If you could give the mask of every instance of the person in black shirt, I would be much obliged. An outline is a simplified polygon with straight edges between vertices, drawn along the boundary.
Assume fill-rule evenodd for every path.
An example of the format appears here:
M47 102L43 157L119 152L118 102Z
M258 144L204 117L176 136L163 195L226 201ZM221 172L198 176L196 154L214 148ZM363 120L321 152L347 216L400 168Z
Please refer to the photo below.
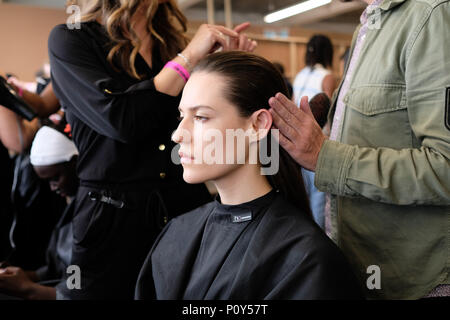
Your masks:
M55 129L44 126L37 133L32 145L30 157L33 168L39 178L48 181L51 189L69 202L53 231L46 252L46 264L33 271L15 266L0 266L0 300L5 299L19 298L33 300L55 300L58 288L66 288L66 270L70 263L72 244L72 221L74 206L73 196L77 193L78 181L75 168L78 152L73 142L62 133ZM28 239L32 241L36 239Z
M11 213L11 204L10 199L13 173L12 168L12 161L9 156L8 151L3 145L0 140L0 208L0 261L6 258L10 249L8 244L9 242L9 230L11 223L12 214Z
M174 145L171 141L171 135L176 126L177 105L189 71L203 57L220 47L226 50L236 48L253 50L257 43L238 33L246 28L247 24L236 27L235 31L220 26L202 25L188 45L183 33L186 29L186 20L177 7L176 1L98 0L88 2L82 9L82 22L79 29L70 29L65 25L56 26L49 36L49 53L54 91L66 113L79 154L77 171L80 179L80 186L76 199L73 227L74 241L71 264L81 267L82 288L61 292L60 299L132 299L139 270L153 241L169 219L210 200L210 195L204 185L191 186L182 181L182 169L172 163L171 152Z
M220 194L216 200L170 221L156 241L141 270L136 288L136 299L185 299L189 300L210 299L358 299L362 297L357 281L342 253L313 221L301 174L301 168L276 142L271 135L272 117L268 110L268 99L278 92L288 93L283 78L270 62L258 56L241 52L215 53L200 62L186 86L180 103L181 121L172 139L180 144L180 155L184 170L183 178L191 184L212 180ZM260 162L255 160L265 139L271 146L271 163L262 163L264 153L259 153ZM235 133L242 144L229 144L229 133ZM279 170L261 172L264 166L269 168L279 160ZM212 133L215 139L208 138Z

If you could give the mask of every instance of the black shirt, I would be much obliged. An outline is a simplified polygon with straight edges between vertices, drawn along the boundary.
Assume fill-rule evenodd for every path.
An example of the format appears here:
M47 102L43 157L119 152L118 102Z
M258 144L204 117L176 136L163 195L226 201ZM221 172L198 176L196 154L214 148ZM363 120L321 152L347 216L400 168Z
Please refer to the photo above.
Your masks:
M72 250L73 238L72 225L72 221L74 210L75 201L73 199L70 204L68 204L52 233L46 253L46 264L35 271L40 281L60 280L66 276L67 267L70 265ZM64 285L66 285L64 281Z
M217 200L188 213L171 220L156 241L141 270L136 289L136 299L230 299L234 300L247 299L355 299L362 298L361 292L356 280L345 258L334 244L311 219L287 202L279 192L272 191L264 196L244 204L236 205L223 205Z
M0 141L0 193L1 200L10 198L12 177L12 161L9 156L8 151Z
M103 27L95 22L81 23L81 29L70 30L64 25L58 25L52 31L49 38L49 54L52 71L52 80L54 91L66 113L67 119L71 126L73 139L80 153L78 161L78 174L81 181L90 181L106 183L132 183L140 181L181 181L182 173L181 166L172 165L171 152L174 145L171 141L171 135L177 126L178 105L180 97L173 97L159 92L154 88L153 78L164 66L156 51L153 55L153 69L150 69L139 54L136 59L136 66L138 73L147 75L145 79L140 81L133 78L126 73L115 71L106 58L110 48L110 41Z
M9 230L11 226L12 218L10 196L11 198L12 177L13 173L12 162L10 158L7 150L0 141L0 261L4 261L9 253L11 249L9 243Z

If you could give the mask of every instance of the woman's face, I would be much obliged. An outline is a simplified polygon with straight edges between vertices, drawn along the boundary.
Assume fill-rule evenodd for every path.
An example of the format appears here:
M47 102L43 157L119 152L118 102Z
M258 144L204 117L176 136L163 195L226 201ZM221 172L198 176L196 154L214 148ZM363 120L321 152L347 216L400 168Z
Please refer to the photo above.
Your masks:
M50 187L52 191L57 193L63 197L69 196L73 196L76 194L78 186L78 180L76 174L75 167L68 162L64 163L46 166L34 166L34 170L39 177L40 178L49 182Z
M240 116L237 108L225 99L224 94L226 79L217 74L199 71L193 74L185 86L179 108L181 121L172 139L181 146L179 152L184 171L184 180L189 183L199 183L211 180L217 180L224 177L233 172L249 161L249 143L254 135L254 118L255 114L248 118ZM235 133L240 138L232 138Z

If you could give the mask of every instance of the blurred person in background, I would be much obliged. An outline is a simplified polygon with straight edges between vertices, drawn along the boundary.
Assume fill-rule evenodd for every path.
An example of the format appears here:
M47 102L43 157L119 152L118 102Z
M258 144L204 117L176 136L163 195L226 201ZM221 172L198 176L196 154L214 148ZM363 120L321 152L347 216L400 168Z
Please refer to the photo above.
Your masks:
M306 96L310 99L321 92L325 92L330 100L336 88L336 80L332 73L333 51L333 46L329 38L323 35L315 35L308 41L306 48L305 61L306 67L299 72L296 76L293 85L293 101L299 106L301 96Z
M48 182L52 190L68 201L68 205L64 211L52 234L46 253L46 264L35 271L24 271L21 267L3 265L0 269L0 299L10 299L14 297L30 300L56 300L56 290L62 286L66 286L65 275L70 262L73 236L72 235L73 200L78 186L78 180L76 174L76 163L78 152L72 141L64 134L50 127L44 126L38 131L32 145L30 157L33 167L39 178Z

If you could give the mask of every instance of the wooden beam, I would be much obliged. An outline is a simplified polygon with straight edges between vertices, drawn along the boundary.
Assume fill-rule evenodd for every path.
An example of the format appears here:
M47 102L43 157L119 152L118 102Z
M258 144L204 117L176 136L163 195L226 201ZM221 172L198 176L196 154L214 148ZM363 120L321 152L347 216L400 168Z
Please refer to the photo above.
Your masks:
M232 11L232 7L231 0L224 0L225 21L225 25L226 27L231 29L233 28Z
M214 0L207 0L207 20L208 24L215 24L215 19Z
M297 43L295 42L291 42L289 43L290 55L290 76L291 82L293 81L299 69L298 64L298 58Z

